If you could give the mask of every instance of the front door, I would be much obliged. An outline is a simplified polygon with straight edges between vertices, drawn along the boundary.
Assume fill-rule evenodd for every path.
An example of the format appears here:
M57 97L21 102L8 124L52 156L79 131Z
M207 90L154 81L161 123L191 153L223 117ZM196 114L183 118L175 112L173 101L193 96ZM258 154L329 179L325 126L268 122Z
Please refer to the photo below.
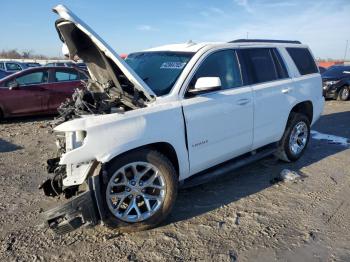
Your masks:
M221 81L221 89L192 97L185 97L183 101L183 108L186 125L188 144L191 175L199 172L220 163L247 152L251 150L253 138L253 100L251 87L242 85L240 69L235 50L221 50L209 55L199 67L192 79L189 88L193 87L197 79L201 77L219 77Z
M47 95L42 85L48 82L48 71L38 71L36 72L32 72L19 76L12 80L9 80L6 84L7 89L3 89L6 90L6 100L3 101L4 105L3 105L9 115L25 115L35 113L39 113L43 112L43 101ZM16 84L18 85L11 89L10 86L14 86Z

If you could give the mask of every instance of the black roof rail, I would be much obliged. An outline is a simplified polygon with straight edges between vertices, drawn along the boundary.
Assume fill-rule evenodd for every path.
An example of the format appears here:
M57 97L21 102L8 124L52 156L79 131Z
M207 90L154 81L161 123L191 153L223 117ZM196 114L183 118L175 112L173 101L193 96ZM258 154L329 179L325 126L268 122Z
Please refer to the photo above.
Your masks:
M301 44L301 42L300 41L288 40L280 40L262 39L238 39L236 40L231 41L228 43L282 43L297 44Z

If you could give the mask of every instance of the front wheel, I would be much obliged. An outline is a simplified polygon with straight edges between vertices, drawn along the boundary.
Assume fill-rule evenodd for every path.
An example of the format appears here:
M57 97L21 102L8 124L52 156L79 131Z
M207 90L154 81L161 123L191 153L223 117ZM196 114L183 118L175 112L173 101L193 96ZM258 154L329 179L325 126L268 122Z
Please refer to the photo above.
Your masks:
M279 147L276 154L278 158L284 161L289 162L298 160L304 152L308 144L310 136L310 122L308 118L304 114L296 113L291 113L288 123L282 138L279 143Z
M144 149L146 150L135 151L124 155L116 159L107 166L107 176L103 178L102 189L102 198L104 201L108 216L105 222L109 227L116 228L123 232L128 232L145 230L154 227L163 221L170 212L174 204L177 194L177 177L176 172L171 162L162 154L157 151Z
M338 100L343 101L345 101L349 99L350 95L350 90L348 86L345 86L341 88L338 95Z

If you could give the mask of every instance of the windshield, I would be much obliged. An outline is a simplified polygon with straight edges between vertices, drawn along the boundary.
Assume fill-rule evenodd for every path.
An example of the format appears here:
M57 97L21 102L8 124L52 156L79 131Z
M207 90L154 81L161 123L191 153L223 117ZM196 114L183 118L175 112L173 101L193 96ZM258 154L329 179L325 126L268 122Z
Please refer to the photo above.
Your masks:
M322 74L322 77L331 78L335 78L350 77L350 66L334 66L327 70Z
M148 85L157 96L160 96L168 94L186 65L193 55L193 53L175 52L144 52L142 53L134 53L129 55L125 60L129 65Z

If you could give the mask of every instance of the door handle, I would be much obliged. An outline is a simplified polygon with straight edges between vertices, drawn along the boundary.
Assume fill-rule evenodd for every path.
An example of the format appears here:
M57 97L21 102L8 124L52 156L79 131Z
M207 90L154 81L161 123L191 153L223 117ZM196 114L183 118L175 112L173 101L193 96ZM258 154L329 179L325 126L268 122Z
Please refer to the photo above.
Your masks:
M243 99L239 99L237 102L238 105L245 105L250 102L250 99L244 98Z
M293 89L289 87L287 88L282 89L282 93L285 94L290 93L292 90Z

